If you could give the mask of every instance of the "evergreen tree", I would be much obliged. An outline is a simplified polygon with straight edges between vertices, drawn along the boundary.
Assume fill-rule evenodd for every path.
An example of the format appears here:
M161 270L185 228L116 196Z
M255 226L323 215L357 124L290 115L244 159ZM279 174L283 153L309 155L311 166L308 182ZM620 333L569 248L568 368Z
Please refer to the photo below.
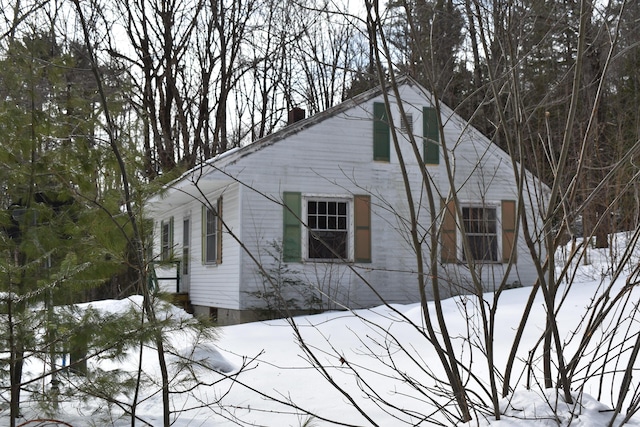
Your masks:
M1 361L3 373L9 373L11 414L12 426L20 412L21 390L25 387L23 373L25 359L37 357L52 361L61 350L61 342L69 341L78 331L70 330L67 336L57 336L58 325L62 322L53 306L81 300L84 290L102 283L119 268L126 241L125 235L117 232L118 200L108 200L108 194L101 190L101 176L112 174L104 160L106 154L97 137L99 112L91 96L91 81L82 75L82 53L61 45L47 34L34 33L12 43L0 65L0 133L3 139L0 149L0 182L3 188L0 210L0 287L2 293L2 313L5 318L1 332L8 358Z

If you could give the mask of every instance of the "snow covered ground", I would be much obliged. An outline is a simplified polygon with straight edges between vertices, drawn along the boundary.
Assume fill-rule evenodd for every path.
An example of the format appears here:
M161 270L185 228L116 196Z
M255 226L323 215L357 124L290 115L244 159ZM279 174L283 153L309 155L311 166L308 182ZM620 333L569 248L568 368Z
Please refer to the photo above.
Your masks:
M169 341L176 353L168 356L174 389L185 391L173 395L174 427L255 425L268 426L325 426L334 421L350 425L373 425L355 407L350 398L379 426L419 425L419 419L379 405L366 391L373 391L402 410L425 414L433 412L443 425L455 425L430 404L430 398L439 399L430 379L431 374L443 378L438 358L415 325L422 325L422 314L419 305L395 305L350 313L334 312L296 318L295 324L316 359L312 365L309 354L301 349L298 336L286 320L277 320L219 328L219 336L215 341L205 340L194 345L194 334L186 332L172 332ZM539 295L521 345L520 357L513 380L517 385L514 393L501 401L502 418L498 422L479 412L467 426L517 427L522 426L567 426L594 427L608 425L613 403L610 392L620 384L622 374L608 374L602 383L597 378L587 379L583 394L574 393L575 403L569 404L553 390L542 390L538 382L542 376L537 357L529 370L524 361L537 343L544 328L546 313ZM610 283L611 251L592 252L589 265L579 265L575 282L565 295L563 308L559 313L560 335L570 350L576 346L571 333L582 330L581 318L603 285ZM474 374L486 379L486 364L479 354L482 345L476 340L464 339L478 327L476 304L462 295L444 302L447 325L465 365ZM60 414L51 417L75 426L101 425L130 426L131 422L116 405L91 399L60 402ZM496 315L496 367L503 369L519 318L530 292L529 287L506 291L501 297ZM157 383L159 376L157 357L151 348L141 354L144 373L149 381L142 391L137 425L162 426L162 400ZM626 330L628 340L633 341L639 329L631 316L638 300L638 292L632 295L623 315L620 310L602 329L603 336L621 319L630 320L631 329ZM179 369L181 356L198 361L194 369L201 384L180 383L186 372ZM140 297L127 300L95 302L92 306L105 312L124 310L131 304L140 304ZM132 351L128 358L119 362L101 362L101 369L136 369L140 354ZM36 405L26 406L22 422L43 417ZM391 364L416 383L412 386L389 369ZM592 370L586 363L584 372L591 372L602 366L602 358L594 357ZM7 425L8 410L4 404L0 416L0 425ZM634 267L629 265L629 270L615 282L621 288ZM477 384L465 374L469 388L479 390L484 384ZM186 318L186 313L174 308L170 315ZM640 417L636 416L627 425L640 426ZM342 394L327 378L347 393ZM125 401L131 396L117 396ZM59 425L31 423L27 425ZM29 369L43 368L31 365ZM316 416L305 414L302 409Z

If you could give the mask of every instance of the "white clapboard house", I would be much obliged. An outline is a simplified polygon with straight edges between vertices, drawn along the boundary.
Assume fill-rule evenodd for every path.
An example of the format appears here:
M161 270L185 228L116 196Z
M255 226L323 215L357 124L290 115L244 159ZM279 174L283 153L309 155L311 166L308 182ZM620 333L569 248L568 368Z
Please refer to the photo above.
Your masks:
M430 93L408 77L398 87L406 119L402 119L395 94L388 89L388 111L381 88L373 89L307 119L299 108L291 112L288 127L252 143L220 155L191 170L148 201L145 214L154 221L154 254L157 283L164 291L186 295L196 314L211 315L221 324L237 323L256 319L264 310L282 308L285 302L294 310L360 308L389 303L409 303L419 301L415 252L411 245L408 200L391 126L395 125L419 223L419 232L424 234L432 221L421 168L426 168L434 193L439 233L437 249L431 247L429 238L424 239L425 251L437 250L441 295L469 292L470 284L469 256L485 290L492 291L505 277L507 285L532 285L537 277L515 213L518 199L512 163L508 155L444 105L438 118ZM525 201L529 229L536 227L537 199L546 189L533 175L526 173ZM418 140L419 160L408 139L409 132ZM463 230L467 233L470 251L462 251ZM447 174L445 155L454 177L452 186ZM452 189L456 190L459 209L452 203ZM442 125L445 145L438 131ZM432 295L427 279L427 296Z

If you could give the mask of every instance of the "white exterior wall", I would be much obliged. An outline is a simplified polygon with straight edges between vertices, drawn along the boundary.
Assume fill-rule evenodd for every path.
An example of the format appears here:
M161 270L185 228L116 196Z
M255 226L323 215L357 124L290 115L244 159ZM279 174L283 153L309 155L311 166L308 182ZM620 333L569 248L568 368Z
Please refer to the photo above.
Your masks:
M268 269L274 264L272 242L282 243L283 233L283 208L281 204L283 192L299 192L304 195L350 198L354 195L369 194L371 199L372 263L346 265L307 261L287 264L305 282L313 285L328 299L336 303L323 308L339 308L343 305L353 308L375 306L383 302L405 303L418 301L415 257L409 241L407 199L396 152L391 141L391 161L373 162L373 103L384 101L381 95L294 132L275 141L256 142L250 149L221 158L215 164L220 170L209 169L203 179L211 188L212 201L224 187L223 218L251 253ZM474 131L463 133L467 125L443 106L442 119L448 155L454 171L454 185L461 203L494 203L500 216L500 201L516 199L515 181L510 160L500 150ZM217 266L204 266L199 260L201 252L201 217L198 202L185 203L178 203L174 216L179 219L179 210L191 209L192 215L192 269L190 294L193 305L245 310L261 304L249 294L262 289L263 282L255 262L228 233L224 233L223 262ZM410 170L411 184L420 221L426 226L431 219L417 162L406 136L398 132L403 157ZM422 154L422 108L430 105L416 86L402 86L401 93L405 110L413 114L413 130ZM470 275L464 264L440 265L444 295L465 291ZM536 274L521 235L518 240L518 262L511 270L507 283L517 280L524 285L532 285ZM436 209L440 209L440 197L447 197L450 186L441 149L440 164L426 167L434 183ZM504 274L505 263L487 263L478 270L486 290L492 290ZM400 126L399 114L396 110L392 114L396 127ZM447 282L462 285L448 287ZM531 178L529 182L534 186L537 181Z
M154 253L156 257L160 252L160 222L174 216L174 252L179 258L182 253L183 219L188 216L191 225L189 290L190 300L193 305L233 309L240 309L240 299L238 287L239 277L239 246L231 234L223 231L222 264L205 264L202 260L202 225L203 218L202 211L203 201L182 193L156 201L150 212L156 220L154 236ZM199 183L207 200L215 207L217 198L222 197L223 203L223 219L233 233L240 233L239 184L226 182L211 183L204 177Z
M468 206L479 205L492 206L496 208L498 224L502 224L501 211L501 200L518 200L518 191L511 159L494 144L489 144L487 140L473 128L468 128L468 124L456 116L450 116L450 122L445 124L446 143L448 147L455 146L453 153L449 153L454 174L455 187L460 204ZM522 234L522 225L520 225L517 244L518 251L516 264L512 265L505 283L512 285L517 282L524 286L533 285L537 273ZM477 269L485 290L490 291L497 289L505 273L507 264L499 263L478 264ZM472 291L469 286L465 286L471 279L471 274L466 266L462 264L453 269L451 265L445 265L443 275L462 287L455 293L467 293ZM537 224L533 213L539 210L537 196L530 197L525 196L524 202L529 224L534 228ZM527 188L534 189L534 187L544 193L541 183L527 173ZM502 260L502 241L500 233L498 239L498 258ZM457 233L458 258L461 259L461 234ZM444 173L441 182L443 190L450 184ZM531 230L535 235L535 230Z
M382 96L335 116L324 120L273 144L226 167L225 171L252 189L244 188L242 204L243 220L243 242L267 264L273 260L265 252L273 241L281 242L283 231L283 208L269 199L281 201L283 192L299 192L305 195L347 197L357 194L371 194L372 264L352 264L353 270L345 265L309 261L289 264L290 268L300 272L304 281L315 285L331 299L351 307L364 307L381 304L381 300L363 283L365 278L380 296L390 302L412 302L418 299L415 258L411 249L405 221L409 219L405 190L393 144L390 163L373 161L373 133L372 110L374 102L383 102ZM449 155L455 167L455 182L461 202L477 202L495 203L500 215L500 200L515 200L515 187L512 169L506 157L494 145L486 145L486 141L459 137L466 123L442 117L445 124L445 143L456 146L455 155ZM425 201L419 211L420 219L426 223L430 220L416 160L409 142L405 139L400 141L405 162L412 168L411 175L415 202ZM406 108L413 113L415 134L422 154L422 107L430 105L411 88L405 86L402 95ZM246 295L262 285L262 279L256 275L257 268L254 261L243 255L241 270L240 294ZM518 263L511 271L508 283L518 280L525 284L531 284L530 277L536 272L527 260L529 252L520 238ZM481 272L485 288L489 290L502 278L505 265L500 263L484 264ZM444 161L441 156L440 165L428 167L429 173L437 184L439 193L446 197L449 186ZM462 265L448 265L441 271L445 277L464 282L471 277ZM257 302L247 299L241 308L248 308ZM394 121L399 127L399 116L394 112ZM440 195L436 194L436 206L439 210ZM448 293L458 293L461 289L453 289Z

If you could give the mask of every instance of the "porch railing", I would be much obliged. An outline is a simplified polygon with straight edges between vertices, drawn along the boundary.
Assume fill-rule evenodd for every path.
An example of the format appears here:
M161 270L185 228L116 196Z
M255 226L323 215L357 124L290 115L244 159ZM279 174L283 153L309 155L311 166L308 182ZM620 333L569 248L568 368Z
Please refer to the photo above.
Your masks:
M148 284L149 288L152 292L165 291L169 292L180 293L181 271L181 261L158 261L156 262L151 262L149 265ZM174 286L165 286L165 282L174 282Z

